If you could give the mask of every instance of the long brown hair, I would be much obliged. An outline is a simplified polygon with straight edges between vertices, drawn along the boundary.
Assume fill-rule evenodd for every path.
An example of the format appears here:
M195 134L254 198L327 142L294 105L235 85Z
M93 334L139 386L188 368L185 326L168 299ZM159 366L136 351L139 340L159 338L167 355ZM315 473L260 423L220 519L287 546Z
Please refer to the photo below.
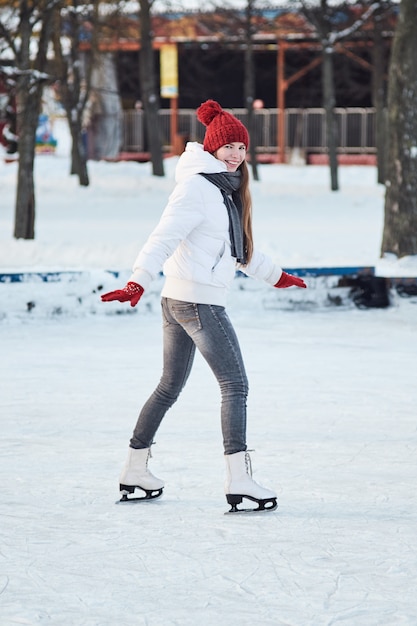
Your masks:
M252 215L252 202L249 184L249 170L246 161L243 161L239 168L242 174L242 180L240 190L242 200L243 212L242 220L243 224L244 245L246 256L246 263L249 263L252 257L253 253Z

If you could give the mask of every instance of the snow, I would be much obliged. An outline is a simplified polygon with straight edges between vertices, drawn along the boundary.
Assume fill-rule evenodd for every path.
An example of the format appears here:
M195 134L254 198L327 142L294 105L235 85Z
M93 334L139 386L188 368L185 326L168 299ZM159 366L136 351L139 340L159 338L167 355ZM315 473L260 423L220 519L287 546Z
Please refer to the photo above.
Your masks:
M359 310L344 297L342 307L330 306L325 296L333 287L331 280L308 279L308 290L275 290L249 279L236 278L228 307L242 345L249 377L248 436L256 480L278 492L279 509L261 514L223 515L228 508L223 493L224 466L219 423L219 392L210 371L198 354L187 388L160 426L150 468L167 483L162 498L148 503L117 505L119 476L138 409L159 379L161 363L160 278L133 311L128 305L100 303L99 291L123 284L138 250L160 214L172 186L176 158L166 161L166 178L151 177L149 164L89 162L92 185L83 189L69 176L68 141L62 127L57 123L58 152L36 158L36 240L15 242L12 235L16 164L0 164L0 273L69 271L56 282L42 282L39 277L16 283L0 283L0 409L2 425L0 472L2 487L1 514L0 625L49 624L56 626L207 626L229 624L284 626L415 626L417 611L416 385L417 321L416 298L401 298L392 292L390 308ZM373 265L381 275L416 276L416 258L379 260L384 192L372 167L341 167L341 191L330 193L327 167L260 166L261 181L253 184L256 243L286 268Z

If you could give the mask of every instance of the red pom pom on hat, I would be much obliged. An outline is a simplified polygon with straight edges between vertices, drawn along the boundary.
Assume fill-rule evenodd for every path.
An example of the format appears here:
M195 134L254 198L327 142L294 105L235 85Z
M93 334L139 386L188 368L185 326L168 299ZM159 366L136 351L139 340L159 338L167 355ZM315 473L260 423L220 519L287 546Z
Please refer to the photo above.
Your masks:
M210 124L216 116L220 114L223 110L219 103L213 100L208 100L202 104L196 111L197 115L197 119L206 126Z
M222 109L219 103L213 100L207 100L196 110L197 119L207 127L203 145L206 151L213 153L219 148L228 143L239 142L243 143L247 149L249 145L249 137L248 132L244 125L233 115Z

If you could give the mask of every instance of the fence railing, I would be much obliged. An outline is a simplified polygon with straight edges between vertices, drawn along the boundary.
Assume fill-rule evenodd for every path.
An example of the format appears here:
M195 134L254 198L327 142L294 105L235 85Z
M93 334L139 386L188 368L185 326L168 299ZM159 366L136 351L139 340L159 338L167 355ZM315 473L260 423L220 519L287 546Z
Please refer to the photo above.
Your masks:
M285 145L288 150L298 149L306 153L326 153L326 125L325 110L321 108L298 109L290 108L284 110L285 120ZM356 153L371 154L376 153L375 120L375 108L335 108L338 131L338 152L342 154ZM255 138L258 153L272 153L278 150L278 117L281 112L277 109L264 109L255 111ZM143 111L130 110L122 112L123 142L122 151L131 152L142 152L147 151L145 135ZM203 141L205 128L197 121L194 109L179 109L177 123L178 135L185 141ZM164 151L172 150L170 129L171 121L171 112L167 108L159 111L160 129ZM245 109L229 110L246 125L247 123L247 113Z

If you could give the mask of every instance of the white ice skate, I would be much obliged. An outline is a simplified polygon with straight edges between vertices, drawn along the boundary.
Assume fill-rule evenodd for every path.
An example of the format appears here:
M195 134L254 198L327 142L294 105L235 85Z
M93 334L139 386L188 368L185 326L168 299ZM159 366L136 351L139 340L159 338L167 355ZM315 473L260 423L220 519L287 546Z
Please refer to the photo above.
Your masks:
M274 492L261 486L253 480L250 455L247 451L243 451L229 455L225 455L226 467L227 475L226 473L225 492L227 501L231 506L230 513L241 512L248 512L272 510L277 509L277 497ZM238 504L242 503L243 497L258 504L257 508L243 509L236 508Z
M148 468L148 461L151 456L150 448L136 449L129 447L128 456L120 477L120 490L122 497L120 502L147 500L153 499L162 495L164 485L163 481L153 475ZM143 491L145 495L131 497L127 496L134 493L136 488Z

